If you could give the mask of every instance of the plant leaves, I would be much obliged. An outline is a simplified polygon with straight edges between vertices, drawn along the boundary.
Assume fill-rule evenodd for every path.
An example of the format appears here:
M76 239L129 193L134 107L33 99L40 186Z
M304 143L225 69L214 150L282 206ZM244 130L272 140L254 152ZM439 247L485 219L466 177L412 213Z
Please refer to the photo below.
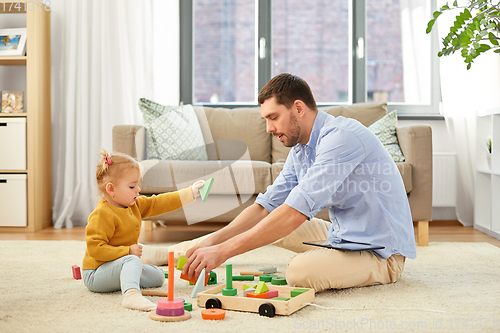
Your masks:
M490 41L493 45L499 45L499 43L494 34L490 32L488 33L488 37Z
M453 2L453 6L456 7L458 6L458 1L456 0Z
M437 18L443 13L439 11L435 11L433 14L434 19L435 18Z
M433 19L429 21L428 24L426 31L426 32L428 35L431 31L435 22L435 19Z

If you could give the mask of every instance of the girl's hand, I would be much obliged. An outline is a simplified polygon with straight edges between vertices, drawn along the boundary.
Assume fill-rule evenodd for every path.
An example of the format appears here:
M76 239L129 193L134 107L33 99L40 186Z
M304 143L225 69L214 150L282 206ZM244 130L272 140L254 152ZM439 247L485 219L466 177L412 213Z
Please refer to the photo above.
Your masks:
M196 197L200 196L199 188L201 188L203 186L204 182L203 180L199 180L193 184L191 188L192 190L193 198L196 199Z
M141 258L142 254L142 245L138 244L134 244L129 247L129 254L131 255L135 255Z

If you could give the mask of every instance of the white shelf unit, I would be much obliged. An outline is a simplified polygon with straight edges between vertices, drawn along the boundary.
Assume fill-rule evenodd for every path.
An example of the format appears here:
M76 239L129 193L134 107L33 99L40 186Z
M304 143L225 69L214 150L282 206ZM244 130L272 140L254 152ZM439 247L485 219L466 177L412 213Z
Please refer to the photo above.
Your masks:
M500 109L496 109L477 116L476 133L476 163L475 186L475 211L474 228L495 238L500 239ZM491 137L492 143L491 166L488 166L486 144L488 137Z

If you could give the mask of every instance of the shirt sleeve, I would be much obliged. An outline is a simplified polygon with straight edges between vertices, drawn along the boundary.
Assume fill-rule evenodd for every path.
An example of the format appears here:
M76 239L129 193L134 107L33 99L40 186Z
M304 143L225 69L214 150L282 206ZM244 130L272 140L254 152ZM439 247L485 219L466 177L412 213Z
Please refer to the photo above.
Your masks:
M153 216L160 215L177 209L182 207L195 201L195 199L193 198L191 186L182 190L154 195L150 197L143 196L139 196L136 203L140 211L141 215L143 219Z
M85 236L88 254L97 261L105 262L114 260L129 254L129 246L114 246L109 244L110 239L112 238L115 232L115 224L112 217L107 214L96 213L91 215L89 218Z
M284 203L290 192L298 183L297 177L294 166L293 158L294 150L292 149L288 155L282 170L272 185L268 186L266 191L264 194L260 193L254 202L265 208L269 213Z
M366 150L363 143L356 134L349 130L339 128L335 128L330 131L318 139L319 143L316 149L315 161L298 184L292 190L286 199L284 203L302 213L310 219L323 209L334 205L333 198L335 193L353 171L366 157Z

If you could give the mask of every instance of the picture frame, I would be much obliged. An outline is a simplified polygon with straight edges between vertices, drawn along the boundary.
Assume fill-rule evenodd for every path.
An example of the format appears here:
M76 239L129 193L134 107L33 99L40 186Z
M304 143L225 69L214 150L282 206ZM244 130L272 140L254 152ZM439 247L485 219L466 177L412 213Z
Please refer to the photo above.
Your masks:
M0 29L0 56L25 56L26 51L27 28L17 28L15 29Z

